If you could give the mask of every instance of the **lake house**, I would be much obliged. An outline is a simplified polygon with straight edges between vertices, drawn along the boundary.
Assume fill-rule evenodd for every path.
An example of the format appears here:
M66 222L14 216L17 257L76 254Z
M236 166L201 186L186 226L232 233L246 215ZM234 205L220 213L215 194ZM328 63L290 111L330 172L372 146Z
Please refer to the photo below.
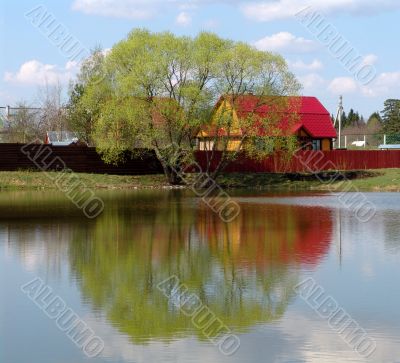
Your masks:
M265 133L275 136L295 135L301 145L308 149L330 151L333 147L333 141L337 136L330 114L316 97L261 97L250 94L235 97L229 96L221 96L214 108L212 119L209 125L202 127L196 136L199 150L205 150L220 149L214 144L218 138L229 137L228 150L237 150L246 131L243 129L250 118L256 123L258 118L266 119L271 118L277 118L273 123L276 130L265 131L265 127L260 131L265 137ZM227 113L232 121L231 125L227 131L223 125L227 125L221 120Z

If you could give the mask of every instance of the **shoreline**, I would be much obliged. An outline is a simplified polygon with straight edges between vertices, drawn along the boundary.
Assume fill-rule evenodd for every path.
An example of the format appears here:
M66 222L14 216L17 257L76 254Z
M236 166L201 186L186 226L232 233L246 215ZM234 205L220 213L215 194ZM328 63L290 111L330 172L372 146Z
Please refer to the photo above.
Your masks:
M378 170L346 171L338 172L334 171L322 172L317 175L302 173L280 174L254 173L240 174L236 173L230 174L224 174L218 177L217 182L223 189L253 189L272 190L327 191L332 190L341 191L347 188L350 181L353 186L361 191L382 192L400 192L400 169L382 169ZM75 173L81 183L94 190L148 190L155 189L160 190L191 189L187 186L172 186L167 183L163 175L118 176L114 175ZM5 191L19 191L24 190L29 191L58 190L57 186L54 182L57 177L58 172L50 172L52 177L48 177L45 173L33 171L1 171L0 176L0 190ZM335 183L330 181L340 175Z

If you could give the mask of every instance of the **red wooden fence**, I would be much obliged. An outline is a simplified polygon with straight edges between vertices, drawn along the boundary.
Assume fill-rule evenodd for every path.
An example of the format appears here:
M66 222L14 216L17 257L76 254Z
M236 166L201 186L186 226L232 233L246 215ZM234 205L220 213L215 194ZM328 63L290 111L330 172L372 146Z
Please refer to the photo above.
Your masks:
M41 169L37 166L48 164L50 160L57 158L61 159L65 166L76 172L99 173L130 175L161 174L163 170L154 153L150 151L140 158L127 155L126 162L117 166L105 164L94 148L74 146L56 146L9 144L0 144L0 171L12 170ZM356 170L390 168L400 168L400 150L359 151L336 150L328 152L308 151L299 152L288 161L278 155L269 157L261 161L251 160L242 155L228 166L225 172L254 172L258 173L267 172L314 172L330 170ZM206 169L206 160L210 153L200 151L196 153L196 158L204 172ZM215 152L212 162L212 167L216 166L222 154ZM38 151L44 147L49 150L50 155ZM52 170L57 169L57 165L53 163L50 168ZM28 155L35 156L35 163ZM40 157L36 157L38 153Z
M343 150L334 150L329 152L315 151L301 151L296 153L290 160L286 160L278 155L272 156L260 161L252 160L243 155L233 162L229 164L225 171L229 173L236 172L248 172L259 173L268 172L272 173L293 172L307 172L311 173L315 172L331 170L357 170L372 169L395 168L400 168L400 150L367 150L363 151ZM204 171L207 164L207 157L212 159L211 160L211 169L215 168L221 157L221 153L216 153L211 157L211 153L203 152L198 152L195 157Z
M65 167L75 172L103 174L124 175L133 175L162 174L163 170L154 153L150 151L140 157L136 157L127 153L125 162L118 165L114 165L106 164L97 152L95 148L80 146L61 146L0 143L0 171L33 170L59 170Z

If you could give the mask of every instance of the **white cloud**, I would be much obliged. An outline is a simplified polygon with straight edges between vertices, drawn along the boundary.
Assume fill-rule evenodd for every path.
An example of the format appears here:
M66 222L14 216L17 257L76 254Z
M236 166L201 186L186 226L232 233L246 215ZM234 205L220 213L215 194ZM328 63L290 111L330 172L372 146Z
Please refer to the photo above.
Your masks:
M310 63L308 64L300 60L293 62L288 61L289 66L294 70L303 71L317 71L323 69L323 65L322 62L317 59L315 59Z
M365 96L370 97L375 97L384 96L388 98L399 98L400 94L399 90L400 78L400 71L398 72L387 72L379 74L369 85L361 87L361 91Z
M192 20L191 16L186 12L182 12L177 16L176 21L176 23L181 26L188 26L191 24Z
M296 14L307 7L311 7L315 10L326 14L335 13L343 13L348 14L349 12L355 14L375 14L379 12L400 8L400 2L397 0L381 0L379 1L373 0L291 0L276 0L272 1L254 1L241 6L243 13L250 18L259 21L270 21L289 18L293 18Z
M310 73L302 76L298 76L298 80L299 80L303 87L303 90L305 94L309 94L316 93L316 90L322 87L325 87L327 82L324 78L319 75L315 73Z
M364 97L373 98L383 97L384 98L399 98L399 91L398 86L400 83L400 72L387 72L379 74L370 84L365 86L358 84L352 77L340 77L333 79L330 83L328 88L330 92L336 95L343 94L353 94L358 93Z
M317 44L313 41L302 37L298 37L288 32L280 32L263 38L253 43L258 49L266 51L285 51L295 53L301 53L315 51L313 50L317 49Z
M350 93L354 93L359 90L359 86L357 83L353 78L349 77L337 77L332 80L329 85L328 88L330 92L336 95L346 94Z
M364 57L362 62L362 66L369 65L367 66L372 66L376 64L378 60L378 56L374 54L369 54Z
M44 84L54 85L58 83L67 83L70 79L74 77L78 70L78 63L70 61L66 63L64 67L59 67L55 65L42 63L37 60L30 60L21 65L18 71L14 72L6 72L3 79L7 82L31 85L46 85Z
M376 78L368 85L362 85L350 76L346 76L333 78L324 78L321 74L314 72L303 74L297 74L297 78L303 87L303 94L305 95L318 97L326 102L326 104L331 110L335 110L337 103L332 101L340 95L343 95L352 102L356 100L363 102L365 108L364 112L372 112L380 107L385 99L394 98L400 98L399 83L400 85L400 70L393 72L386 72L378 74Z

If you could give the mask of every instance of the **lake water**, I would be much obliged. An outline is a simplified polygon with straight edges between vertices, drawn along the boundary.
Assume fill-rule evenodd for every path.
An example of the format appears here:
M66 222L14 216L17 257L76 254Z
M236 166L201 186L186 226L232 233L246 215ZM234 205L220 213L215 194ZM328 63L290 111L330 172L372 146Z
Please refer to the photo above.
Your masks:
M291 362L400 362L400 193L366 193L367 198L377 209L375 217L366 224L358 220L353 211L346 209L335 194L269 194L265 192L235 192L233 197L241 206L241 214L228 225L197 198L187 192L171 191L103 192L105 210L96 220L89 220L61 194L44 192L0 192L0 363L80 363L177 362L188 363L243 362L248 363ZM96 357L89 359L75 341L57 326L57 322L30 298L27 292L35 293L30 281L41 282L72 311L104 342L104 348ZM323 297L330 298L353 319L355 326L365 332L365 338L377 345L376 349L366 358L332 324L324 314L318 314L313 304L299 293L304 281L318 286ZM171 283L161 291L156 285L172 276L199 299L240 344L232 355L224 355L217 343L218 339L206 334L202 326L183 311L182 298L188 296L171 289Z

